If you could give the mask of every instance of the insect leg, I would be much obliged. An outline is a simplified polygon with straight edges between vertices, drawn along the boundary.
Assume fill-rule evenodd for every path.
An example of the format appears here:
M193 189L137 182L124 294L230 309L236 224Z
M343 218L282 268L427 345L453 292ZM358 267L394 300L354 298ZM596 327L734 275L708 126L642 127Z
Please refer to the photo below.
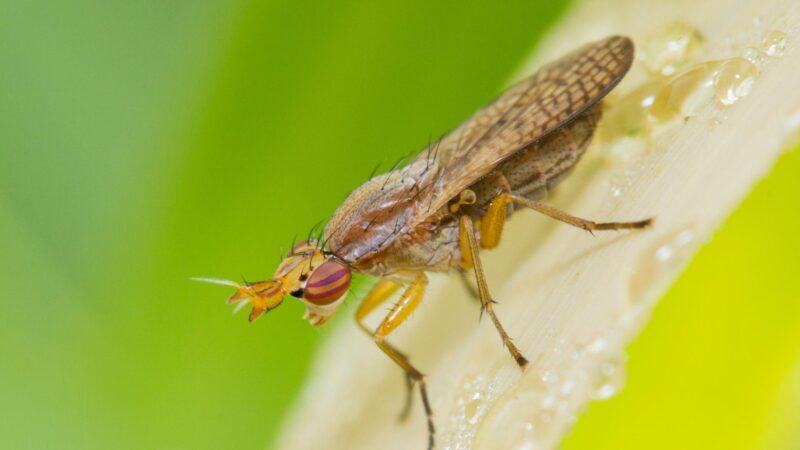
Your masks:
M568 224L585 230L591 232L597 230L642 229L652 224L653 220L652 218L637 221L625 222L611 222L599 223L589 220L573 216L543 203L525 198L520 196L505 194L501 194L501 197L506 196L515 202L535 210L550 217Z
M512 202L512 197L508 194L504 193L499 195L492 200L487 211L481 220L480 247L486 249L493 249L499 244L506 218L508 204Z
M424 375L409 362L408 358L398 351L385 340L387 336L406 320L422 300L428 282L426 276L420 273L415 280L404 292L399 300L374 332L373 338L378 347L400 366L419 387L423 405L426 414L429 433L429 450L433 450L435 429L433 423L432 412L428 398Z
M373 333L363 322L367 315L380 305L390 298L401 286L401 285L391 280L383 278L379 281L361 303L357 310L355 318L358 324L367 334L372 335Z
M476 301L480 301L480 297L478 291L476 287L472 285L468 277L466 270L458 270L459 277L463 285L472 299Z
M468 216L463 214L460 219L460 241L462 252L469 252L469 260L466 254L461 255L466 262L471 264L474 269L475 274L483 309L491 318L500 335L503 342L506 347L519 366L523 369L527 367L528 361L521 353L509 337L493 310L493 301L490 296L484 274L480 262L478 253L479 249L475 233L473 220Z
M371 337L374 333L365 325L364 320L367 315L390 298L397 292L401 285L391 280L383 278L372 289L360 305L356 313L355 319L359 327ZM410 412L411 407L414 381L406 372L405 376L407 389L406 400L399 416L400 421L405 420ZM405 355L394 347L393 351L407 359Z

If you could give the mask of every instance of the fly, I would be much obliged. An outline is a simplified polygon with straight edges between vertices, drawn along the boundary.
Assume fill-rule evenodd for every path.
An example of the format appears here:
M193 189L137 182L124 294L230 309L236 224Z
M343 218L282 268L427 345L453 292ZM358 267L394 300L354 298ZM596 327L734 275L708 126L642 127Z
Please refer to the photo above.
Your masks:
M543 195L565 177L587 149L602 114L602 99L619 83L631 66L635 46L628 37L613 36L587 45L543 67L535 74L516 85L468 119L462 125L423 151L409 164L369 180L350 195L329 220L319 242L310 239L293 246L270 280L241 284L223 280L200 279L236 287L228 303L251 304L250 322L279 305L287 295L297 297L306 304L305 318L316 327L326 322L341 304L354 272L377 276L380 280L357 308L356 321L382 351L406 372L409 389L403 416L408 413L413 387L418 386L427 420L429 449L434 448L434 422L423 373L387 340L423 300L428 280L425 272L473 271L483 312L490 317L508 351L522 370L529 362L508 336L493 308L493 303L480 261L480 249L493 249L499 244L506 219L520 208L528 208L587 231L645 228L652 220L598 223L570 215L541 202ZM365 317L401 290L399 299L374 331L364 324Z

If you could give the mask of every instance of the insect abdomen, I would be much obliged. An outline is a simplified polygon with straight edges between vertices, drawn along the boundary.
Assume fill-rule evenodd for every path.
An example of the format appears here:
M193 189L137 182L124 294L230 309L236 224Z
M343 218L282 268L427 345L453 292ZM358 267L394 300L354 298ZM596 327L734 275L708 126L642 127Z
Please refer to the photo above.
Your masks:
M476 193L477 201L469 213L477 218L482 217L489 203L496 195L509 190L513 193L533 200L541 198L561 180L575 165L588 147L602 113L602 105L599 103L576 118L573 122L553 132L541 140L527 147L496 168L492 173L469 188Z
M569 125L554 132L546 138L523 152L513 159L518 159L515 163L510 161L502 165L501 170L510 184L512 192L530 198L537 198L543 196L547 190L551 189L574 167L589 145L601 115L602 107L598 104L585 112Z

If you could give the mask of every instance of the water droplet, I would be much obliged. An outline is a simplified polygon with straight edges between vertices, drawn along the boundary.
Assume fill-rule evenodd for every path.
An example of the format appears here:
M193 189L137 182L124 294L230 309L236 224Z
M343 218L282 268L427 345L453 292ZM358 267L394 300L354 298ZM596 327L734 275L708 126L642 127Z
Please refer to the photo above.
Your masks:
M696 231L695 227L686 227L667 234L642 254L630 279L629 285L631 314L636 317L628 317L628 319L633 320L640 316L646 309L648 305L642 305L641 302L654 300L651 294L654 287L658 286L663 279L674 274L686 261L695 247Z
M626 136L634 137L639 136L645 131L647 112L655 99L657 93L667 80L660 77L642 84L614 102L612 106L604 116L606 126L601 128L602 136L607 140L611 140Z
M549 444L556 439L558 430L551 426L553 415L553 410L546 410L541 408L544 398L542 392L516 388L502 397L492 408L486 418L482 423L472 443L472 448L499 449L531 449L550 448Z
M606 351L608 347L608 341L603 337L601 336L596 338L589 343L586 348L587 352L594 355L599 355Z
M785 53L786 39L786 35L784 32L777 30L771 30L766 32L762 39L761 48L766 54L773 57L781 56Z
M580 344L567 340L560 339L551 354L528 369L514 387L507 390L487 408L485 415L481 417L477 432L469 448L493 449L534 449L555 448L561 440L566 429L574 423L578 411L586 397L607 398L620 390L624 379L624 353L611 351L608 335L598 334L590 343Z
M661 262L667 262L681 252L685 250L686 246L694 240L694 232L690 229L683 230L676 234L670 241L659 246L655 255L657 260Z
M741 52L741 56L749 61L753 64L758 65L762 64L765 58L765 54L757 48L753 47L746 47Z
M645 170L646 165L643 159L639 158L640 159L635 159L624 166L611 175L609 179L610 191L613 198L617 200L624 196L626 192L630 189L636 179L641 176L641 173Z
M474 392L468 400L465 405L465 417L470 424L476 424L481 415L482 406L484 405L484 400L482 394L479 392Z
M639 86L615 101L604 115L604 126L598 130L598 139L604 143L604 155L611 163L628 162L640 156L648 150L649 138L649 124L647 119L649 108L653 104L656 94L666 81L666 78L658 77Z
M619 182L621 180L612 179L611 188L611 193L614 198L620 198L625 191L626 189L625 185L623 183Z
M575 381L571 379L566 379L561 385L559 393L562 396L566 397L572 394L576 386L576 382Z
M557 374L554 371L550 370L546 370L541 374L541 379L544 383L549 384L553 384L558 382L559 378Z
M676 252L681 251L690 243L694 240L694 233L690 228L679 232L667 242L659 246L655 254L657 260L661 262L667 262L675 256Z
M567 345L567 341L565 338L561 338L552 349L553 353L558 354L562 353L564 349L565 345Z
M541 447L537 445L535 441L531 440L529 440L524 442L518 447L516 447L516 450L539 450Z
M542 409L554 409L558 403L558 399L556 395L550 394L545 396L542 400L540 405Z
M655 124L668 122L677 119L687 120L695 115L714 98L723 107L730 106L749 93L758 74L758 70L752 62L742 57L735 57L730 59L715 61L709 61L697 64L672 77L657 93L650 109L650 118Z
M722 62L716 71L714 77L714 85L716 98L720 105L727 107L732 105L742 98L748 95L755 81L759 74L757 69L754 64L746 59L737 57L726 60Z
M570 354L570 359L575 362L580 361L583 356L585 349L581 346L577 346Z
M610 398L617 394L623 387L625 379L625 356L623 352L601 363L599 368L599 372L596 378L591 395L593 399L601 400L605 400Z
M679 118L685 118L694 116L700 108L713 98L713 77L721 61L708 61L690 67L670 79L657 93L650 109L650 117L656 122L664 122Z
M448 418L448 429L450 433L442 436L445 442L460 449L461 442L470 442L487 410L489 405L494 397L492 385L486 375L465 375L462 379L454 407Z
M663 75L671 75L687 63L696 57L704 40L702 34L689 24L682 22L674 22L648 38L642 47L640 57L645 66L652 72Z

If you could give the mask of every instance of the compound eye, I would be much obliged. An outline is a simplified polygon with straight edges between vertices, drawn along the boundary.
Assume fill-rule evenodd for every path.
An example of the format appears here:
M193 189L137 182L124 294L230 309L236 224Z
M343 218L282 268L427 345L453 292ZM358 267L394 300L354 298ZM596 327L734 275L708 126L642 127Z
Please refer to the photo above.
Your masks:
M312 272L304 288L304 299L309 302L316 305L326 305L334 302L341 298L348 290L351 279L351 273L349 267L342 262L334 259L328 259Z

